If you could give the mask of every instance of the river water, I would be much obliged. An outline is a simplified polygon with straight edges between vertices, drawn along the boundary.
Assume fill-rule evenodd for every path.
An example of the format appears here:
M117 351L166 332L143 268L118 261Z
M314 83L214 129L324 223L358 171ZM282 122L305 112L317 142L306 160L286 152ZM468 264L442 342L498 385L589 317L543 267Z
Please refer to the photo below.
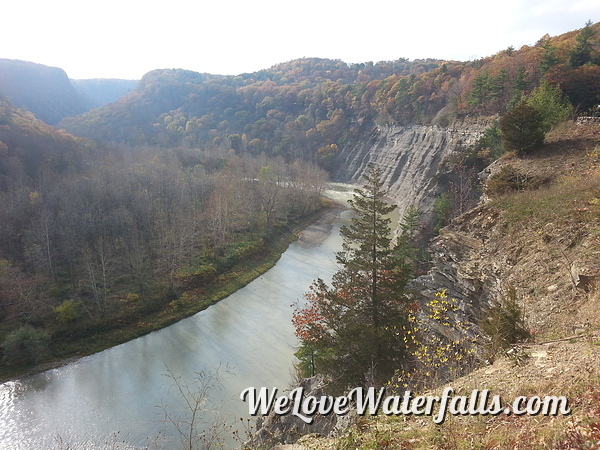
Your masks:
M335 254L341 247L339 227L348 221L349 211L345 211L331 224L331 231L323 242L308 244L301 241L292 244L272 269L229 297L199 313L161 330L69 364L34 376L0 385L0 449L21 449L180 448L181 442L174 423L186 420L191 416L184 397L178 393L178 387L196 389L202 372L218 375L218 382L208 383L213 387L209 401L201 405L202 415L197 421L211 423L215 420L215 410L219 415L218 422L240 423L240 417L248 417L248 405L240 400L240 393L247 387L275 387L285 391L293 381L294 353L298 344L291 322L293 302L302 298L313 280L320 277L328 281L336 270ZM228 438L227 447L235 447L236 443ZM172 420L164 420L166 411Z

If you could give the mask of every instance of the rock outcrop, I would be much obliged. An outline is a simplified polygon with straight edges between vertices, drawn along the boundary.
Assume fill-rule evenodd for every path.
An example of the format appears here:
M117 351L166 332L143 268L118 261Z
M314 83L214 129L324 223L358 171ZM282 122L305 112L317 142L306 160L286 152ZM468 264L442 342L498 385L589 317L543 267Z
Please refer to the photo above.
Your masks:
M436 199L439 194L436 179L441 163L449 155L466 149L480 138L492 119L488 118L479 118L455 122L447 127L418 125L401 126L397 125L381 126L375 127L367 138L361 141L349 144L342 149L338 158L339 167L334 177L341 182L358 183L365 172L369 163L373 163L383 170L385 187L389 189L390 198L398 207L400 218L411 203L420 208L426 221L430 216Z
M428 273L417 278L410 284L410 290L422 300L435 298L435 293L445 289L450 297L457 299L469 320L476 323L494 302L502 302L512 290L525 314L526 322L533 332L550 336L570 334L573 326L584 322L587 317L582 307L594 291L600 271L597 231L597 219L591 211L598 200L568 202L555 191L552 195L541 189L505 201L512 205L513 214L502 203L485 201L477 207L454 219L430 244L431 265ZM581 146L578 140L566 139L546 144L545 153L528 158L505 157L493 164L492 173L503 166L512 166L520 172L551 180L557 186L568 182L584 191L589 174L599 169L598 157L587 149L598 144L596 138L589 143Z
M356 415L350 414L343 416L314 414L312 423L308 424L292 414L278 415L271 411L267 416L259 418L256 425L257 432L246 445L252 448L270 448L277 444L293 444L302 436L309 434L324 436L334 436L347 427ZM302 379L296 387L303 389L305 397L313 397L320 398L326 394L323 389L323 380L319 375L311 378Z
M506 287L503 281L510 266L502 254L496 253L497 245L496 239L502 238L491 231L499 222L498 212L484 205L469 211L454 220L450 226L441 229L439 235L430 243L431 267L427 274L419 276L408 285L408 289L424 306L426 301L434 299L438 292L445 290L448 296L456 300L461 312L459 320L471 323L472 338L478 335L477 324L486 310L496 301L500 299ZM466 224L473 225L466 229Z

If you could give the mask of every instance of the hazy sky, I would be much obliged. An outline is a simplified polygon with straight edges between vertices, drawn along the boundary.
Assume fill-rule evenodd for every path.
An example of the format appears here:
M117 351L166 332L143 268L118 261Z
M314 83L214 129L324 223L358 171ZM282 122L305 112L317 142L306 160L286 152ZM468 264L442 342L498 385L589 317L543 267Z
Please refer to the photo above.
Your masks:
M180 68L216 74L236 74L266 69L275 64L303 57L322 57L342 60L350 63L399 59L434 58L468 60L491 55L510 46L532 45L547 32L552 36L583 27L588 20L600 21L600 0L504 0L492 2L487 0L369 0L365 1L337 0L173 0L106 0L94 2L81 0L7 0L2 6L0 58L20 59L63 68L70 78L116 78L137 79L150 70L162 68Z

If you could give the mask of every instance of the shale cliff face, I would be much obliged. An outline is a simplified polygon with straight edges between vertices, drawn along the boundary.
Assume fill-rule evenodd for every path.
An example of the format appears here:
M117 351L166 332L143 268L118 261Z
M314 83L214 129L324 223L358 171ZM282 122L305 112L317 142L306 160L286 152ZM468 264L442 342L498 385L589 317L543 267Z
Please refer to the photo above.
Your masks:
M338 168L335 177L339 182L358 183L365 172L369 163L373 163L383 171L385 187L389 189L389 197L398 207L401 217L408 206L413 204L421 209L425 219L430 217L438 192L435 177L444 158L454 153L465 149L476 142L490 123L491 119L479 118L454 122L449 127L416 125L403 126L395 125L375 127L369 136L358 142L349 144L342 149L338 158Z
M483 202L477 207L454 219L430 244L431 266L428 273L417 278L410 284L410 290L420 299L432 299L440 290L446 290L449 296L458 300L467 319L476 323L494 302L502 302L510 290L514 291L525 314L526 322L533 332L549 338L568 335L581 324L600 320L597 313L590 314L593 303L594 287L600 277L600 264L598 212L599 196L597 176L600 171L600 127L596 125L578 126L564 135L547 138L545 147L535 155L523 158L507 156L495 162L492 172L499 171L501 167L511 167L521 173L547 181L540 188L529 191L518 191Z

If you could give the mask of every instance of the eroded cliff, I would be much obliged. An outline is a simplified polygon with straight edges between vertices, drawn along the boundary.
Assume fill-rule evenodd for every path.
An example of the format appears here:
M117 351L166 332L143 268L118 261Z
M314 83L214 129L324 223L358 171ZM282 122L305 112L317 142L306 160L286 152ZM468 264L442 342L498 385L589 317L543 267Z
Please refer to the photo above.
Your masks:
M547 338L568 335L572 329L587 321L598 322L597 314L590 316L593 306L589 302L591 291L600 271L598 174L600 169L600 127L596 125L576 126L566 132L549 137L545 146L536 154L523 158L507 156L494 163L494 171L498 172L502 167L510 167L522 176L541 180L542 184L536 189L511 191L507 193L493 195L479 206L454 219L430 244L431 268L427 274L419 277L411 283L411 290L421 297L433 298L435 293L445 289L449 295L459 300L465 313L476 323L494 301L501 302L509 290L514 291L525 314L527 323L533 332Z
M430 217L435 201L439 193L436 179L442 160L454 153L463 151L478 140L494 118L479 118L459 120L446 127L435 125L411 125L407 126L393 125L375 127L367 138L342 147L338 160L338 169L333 176L339 181L349 183L358 183L365 172L370 162L383 170L385 187L389 189L389 197L398 207L400 218L410 204L420 207L425 221Z

